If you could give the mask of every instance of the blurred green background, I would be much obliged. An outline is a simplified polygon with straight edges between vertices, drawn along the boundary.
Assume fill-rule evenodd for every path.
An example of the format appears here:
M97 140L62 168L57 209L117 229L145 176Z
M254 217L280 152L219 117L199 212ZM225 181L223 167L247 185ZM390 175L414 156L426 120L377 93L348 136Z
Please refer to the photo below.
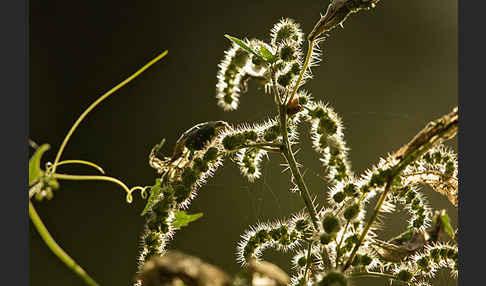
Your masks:
M39 143L50 143L52 147L44 158L52 161L63 138L79 114L93 101L164 50L169 50L168 56L96 109L83 123L72 138L64 154L63 159L83 159L99 163L110 176L120 178L129 185L152 185L156 174L148 165L147 157L150 150L163 136L167 139L164 151L169 153L180 134L197 123L212 120L225 120L231 123L260 122L276 114L271 99L254 83L242 98L240 108L234 112L224 112L216 106L215 91L217 66L231 43L222 36L226 33L239 37L254 37L267 41L273 24L283 17L292 17L308 34L329 1L282 1L278 0L242 1L35 1L30 2L30 138ZM392 1L382 0L375 9L353 15L322 44L323 60L320 66L312 69L316 78L304 86L316 98L330 103L344 119L345 133L354 170L359 173L377 162L378 158L399 148L428 122L450 111L457 103L457 1L423 0ZM92 277L103 285L130 285L136 270L139 241L144 222L140 215L145 203L137 193L132 204L126 204L124 191L112 183L61 181L53 200L35 204L41 217L56 240ZM304 206L300 197L289 192L289 173L281 174L281 157L273 155L264 164L263 177L251 185L241 176L235 165L228 161L202 189L190 208L190 212L204 212L204 217L178 232L170 246L219 266L232 274L241 269L235 261L235 248L241 234L256 222L286 217ZM31 223L30 228L30 285L83 285L82 281L60 262L43 243ZM296 157L307 169L305 178L312 192L325 203L326 186L318 176L323 174L304 128L301 150ZM383 240L404 231L408 215L400 211L385 218L386 228L378 232ZM426 189L430 203L437 209L446 208L455 226L458 213L444 197ZM263 257L287 270L291 267L287 256L268 250ZM91 169L62 166L59 173L95 174ZM388 285L384 280L369 279L353 285ZM435 285L456 285L445 276L437 280ZM457 138L447 143L457 152Z

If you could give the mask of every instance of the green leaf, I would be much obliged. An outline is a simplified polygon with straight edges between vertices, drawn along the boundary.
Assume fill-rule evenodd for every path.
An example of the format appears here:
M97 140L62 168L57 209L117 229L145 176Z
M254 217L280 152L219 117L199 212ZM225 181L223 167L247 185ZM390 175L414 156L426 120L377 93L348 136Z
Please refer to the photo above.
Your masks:
M264 60L266 60L263 56L258 53L251 48L243 41L239 39L226 34L225 33L225 37L232 41L238 45L246 51L255 55L261 59Z
M35 151L34 155L30 158L29 163L29 186L32 186L40 177L42 173L42 171L40 165L41 159L43 155L43 153L47 151L50 147L50 145L48 144L43 144Z
M174 212L175 218L173 222L173 227L177 229L183 227L187 226L190 223L198 219L203 216L203 213L191 214L187 214L183 211L177 211L175 213Z
M158 201L159 200L162 189L161 184L161 180L159 179L157 179L155 185L151 187L150 192L150 196L144 209L141 214L141 216L144 216L148 211L152 209L152 208Z
M262 45L260 48L260 52L263 58L268 61L270 62L274 62L276 58L266 47Z
M454 231L450 223L450 219L446 212L442 212L439 218L440 218L442 224L444 228L444 231L452 238L454 238Z

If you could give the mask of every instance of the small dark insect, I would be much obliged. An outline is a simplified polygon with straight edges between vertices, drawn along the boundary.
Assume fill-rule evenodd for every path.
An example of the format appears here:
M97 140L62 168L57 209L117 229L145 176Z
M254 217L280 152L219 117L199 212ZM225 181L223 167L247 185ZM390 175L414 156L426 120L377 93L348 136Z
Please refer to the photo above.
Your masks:
M157 169L160 174L171 169L183 167L185 163L191 161L195 152L202 150L215 139L220 130L225 130L231 128L229 124L224 121L211 121L198 124L185 131L176 142L171 158L159 159L160 154L159 152L165 141L164 140L153 148L149 157L150 159L150 164L153 168Z
M202 150L206 145L208 143L213 140L220 130L225 130L231 127L224 121L211 121L198 124L183 133L177 141L174 148L173 154L171 158L171 162L173 162L180 158L183 154L185 148L187 148L191 153Z

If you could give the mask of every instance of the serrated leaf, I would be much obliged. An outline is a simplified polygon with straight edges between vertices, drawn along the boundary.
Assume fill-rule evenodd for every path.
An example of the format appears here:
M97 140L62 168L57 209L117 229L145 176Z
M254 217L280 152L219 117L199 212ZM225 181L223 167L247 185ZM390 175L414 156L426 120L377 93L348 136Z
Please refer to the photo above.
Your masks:
M262 45L260 48L260 52L263 58L266 60L270 62L274 62L276 57L264 46Z
M243 41L239 39L226 34L225 33L225 37L232 41L238 45L242 48L249 53L256 55L258 57L263 60L267 60L264 57L255 51L250 47Z
M450 219L448 215L444 212L440 215L440 219L442 224L444 228L444 231L452 238L454 238L454 231L450 223Z
M40 177L42 173L42 171L40 165L41 159L44 153L50 148L50 144L43 144L35 151L34 155L30 158L29 163L29 186L32 186Z
M161 182L158 178L155 185L151 187L150 191L150 195L147 201L147 203L144 209L141 214L141 216L144 216L148 211L152 209L153 206L157 203L159 198L162 191Z
M198 219L203 216L203 213L191 214L187 214L183 211L177 211L174 213L175 217L175 218L173 222L173 227L177 229L178 228L184 227L188 225L190 223Z

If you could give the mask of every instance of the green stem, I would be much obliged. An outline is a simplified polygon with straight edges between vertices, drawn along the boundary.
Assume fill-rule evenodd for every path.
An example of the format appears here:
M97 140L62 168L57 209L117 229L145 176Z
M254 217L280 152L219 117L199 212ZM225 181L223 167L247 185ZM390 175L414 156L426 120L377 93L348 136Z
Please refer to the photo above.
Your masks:
M356 273L351 273L350 276L355 278L362 277L376 277L390 279L396 280L396 278L394 275L382 273L376 272L360 272Z
M307 70L308 66L309 66L311 57L315 42L315 40L312 40L307 43L309 44L308 49L304 63L304 64L299 74L298 80L297 81L292 91L290 98L285 104L287 104L292 101L300 85L306 70Z
M281 148L282 144L276 143L250 143L244 145L240 148L238 149L245 148L255 148L260 149L271 152L281 152Z
M340 248L342 243L344 239L344 237L347 231L347 229L349 225L350 221L348 220L345 226L344 231L342 234L341 238L340 239L338 244L337 242L336 251L336 258L335 265L336 263L336 268L338 268L339 261L339 257L341 248Z
M73 271L85 281L87 285L98 286L100 285L95 281L74 261L56 242L52 237L43 223L36 211L30 200L29 201L29 215L34 225L42 238L46 244L57 257L69 268Z
M244 145L245 148L250 147L274 147L279 148L283 145L279 143L249 143Z
M304 285L307 285L307 280L308 282L307 275L310 267L311 261L311 253L312 245L313 241L309 241L309 243L307 253L306 266L304 274L304 281L305 281Z
M311 199L310 194L304 181L299 169L291 148L291 145L288 137L287 124L287 102L280 103L278 90L276 86L275 72L270 67L271 73L272 87L274 92L275 100L277 105L280 121L280 126L282 135L283 143L280 147L281 151L287 162L291 171L293 178L295 178L300 194L303 199L310 217L315 230L319 232L319 225L317 217L317 213ZM329 256L324 249L323 258L329 260ZM312 50L312 48L309 48L308 59ZM307 64L304 66L307 66L309 60L306 59ZM298 83L295 87L298 88Z
M112 94L130 82L147 69L165 56L169 51L165 51L153 59L129 77L111 89L100 97L94 102L80 115L67 134L62 143L59 149L54 162L53 167L51 171L51 174L55 173L57 165L64 150L70 138L74 132L86 116L100 103Z
M292 174L300 191L301 196L303 199L315 229L317 232L319 229L316 211L311 199L310 194L301 174L291 148L288 136L287 128L286 107L282 106L280 109L280 119L281 131L283 139L282 152L289 165Z
M286 104L284 103L278 105L278 110L280 118L280 124L283 141L283 143L281 146L282 153L287 161L292 174L295 179L296 179L300 192L312 221L314 227L317 232L319 229L316 211L311 199L309 193L299 169L298 169L296 161L291 148L290 142L288 137L287 124ZM276 82L274 79L275 75L272 69L272 86L275 94L275 98L279 98L278 91L276 87Z
M345 271L351 264L357 252L363 241L377 217L386 198L386 196L391 188L390 187L390 182L392 181L388 181L384 191L380 197L375 207L374 211L369 220L367 224L363 230L359 238L358 242L353 249L352 253L351 254L344 267Z
M57 166L59 166L69 164L78 164L87 165L92 167L98 170L100 173L105 174L104 170L99 166L94 163L88 161L82 160L66 160L58 162Z
M282 153L287 161L292 174L295 179L296 179L298 187L312 221L314 227L317 232L319 229L316 211L311 199L309 193L299 169L298 169L296 161L291 148L290 142L288 137L287 124L286 104L284 103L278 105L278 110L280 118L280 124L283 141L283 143L281 146ZM274 71L272 70L272 86L275 94L275 98L279 98L278 91L276 87L276 82L274 79Z
M129 204L133 201L132 192L141 188L143 188L138 186L131 189L127 188L129 187L121 181L115 178L107 176L91 175L76 175L62 174L56 173L52 175L55 179L68 180L80 181L85 180L106 181L111 182L117 184L125 190L127 194L126 196L126 200Z

